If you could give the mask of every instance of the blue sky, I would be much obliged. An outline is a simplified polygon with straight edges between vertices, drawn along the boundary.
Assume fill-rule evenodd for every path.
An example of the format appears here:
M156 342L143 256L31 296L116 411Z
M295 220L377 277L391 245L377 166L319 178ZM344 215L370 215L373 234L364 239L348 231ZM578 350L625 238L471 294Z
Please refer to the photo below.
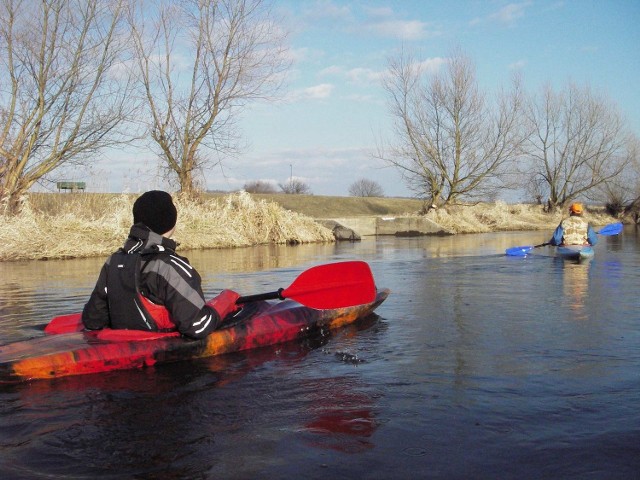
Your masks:
M275 11L290 31L290 44L293 63L281 100L276 103L254 105L243 114L242 135L248 146L240 157L226 160L223 169L214 168L207 172L207 189L239 190L246 182L260 180L284 184L290 175L308 184L315 195L348 195L348 188L358 178L377 180L387 196L411 196L396 171L373 158L372 153L380 139L388 139L391 134L391 121L385 105L385 93L380 84L388 59L402 48L439 66L453 47L460 47L475 63L480 86L490 93L507 84L514 69L522 73L527 90L535 91L546 83L561 87L569 81L588 84L596 91L609 96L627 118L632 129L640 136L640 0L529 1L515 2L493 0L445 1L404 1L274 0ZM100 168L108 171L108 190L139 191L158 186L155 182L113 162ZM154 165L150 157L143 164Z

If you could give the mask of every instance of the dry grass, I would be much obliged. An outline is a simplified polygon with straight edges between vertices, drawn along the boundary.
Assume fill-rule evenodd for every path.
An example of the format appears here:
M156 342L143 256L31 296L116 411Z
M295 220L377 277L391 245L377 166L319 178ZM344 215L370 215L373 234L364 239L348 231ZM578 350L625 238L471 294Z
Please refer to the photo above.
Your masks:
M417 213L422 209L424 202L418 199L412 198L382 197L345 197L302 195L272 194L252 194L253 198L262 199L279 204L284 208L293 211L315 218L330 218L369 215L377 215L384 216Z
M331 231L315 222L312 218L284 209L277 204L263 200L255 200L247 193L241 192L214 199L210 199L199 202L183 200L178 197L176 202L178 213L180 231L176 234L176 238L181 244L181 248L186 249L243 246L271 243L284 244L291 244L334 241L334 237Z
M300 195L252 195L242 192L231 194L208 195L197 201L174 196L179 218L175 238L180 244L180 250L249 246L268 243L289 244L334 241L332 232L312 219L370 215L416 215L423 203L416 199L382 198L330 197ZM0 229L0 260L15 260L106 256L121 246L128 233L132 219L131 209L137 195L83 194L31 194L22 214L16 217L3 217ZM539 205L513 205L499 202L494 204L456 205L430 211L427 216L448 231L455 233L479 233L497 231L534 230L553 230L565 212L546 214ZM617 221L600 210L588 209L585 216L593 225L604 225Z
M426 217L442 226L445 230L455 233L483 233L499 231L520 231L554 229L564 216L568 214L564 211L559 211L552 214L544 212L542 205L520 204L511 205L503 202L490 203L483 203L468 205L455 205L436 210L431 210ZM584 218L594 225L603 225L617 221L600 209L592 209L586 211Z
M15 260L106 256L121 246L128 234L132 219L131 211L136 196L132 195L41 194L32 196L21 214L15 217L4 217L0 229L0 260ZM334 241L332 232L308 217L285 210L276 204L263 201L255 201L245 192L222 197L196 201L175 197L179 218L175 238L180 244L181 250L247 246L268 243L305 243Z

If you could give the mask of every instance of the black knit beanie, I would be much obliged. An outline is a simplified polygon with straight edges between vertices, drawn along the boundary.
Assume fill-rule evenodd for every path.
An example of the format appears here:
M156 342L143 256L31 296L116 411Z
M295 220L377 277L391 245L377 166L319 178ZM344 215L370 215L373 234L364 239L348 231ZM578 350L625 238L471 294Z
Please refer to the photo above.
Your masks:
M161 235L173 229L177 220L177 212L169 193L162 191L155 190L149 191L141 195L135 202L133 206L133 211L134 223L142 223L154 232Z

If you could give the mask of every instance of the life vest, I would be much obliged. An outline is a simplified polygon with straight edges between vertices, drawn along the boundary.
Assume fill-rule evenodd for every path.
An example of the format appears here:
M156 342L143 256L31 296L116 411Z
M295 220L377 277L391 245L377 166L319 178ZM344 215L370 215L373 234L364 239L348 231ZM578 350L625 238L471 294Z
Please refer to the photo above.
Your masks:
M577 216L571 216L562 221L563 235L563 239L562 241L564 245L583 245L588 243L588 222Z
M169 312L164 306L153 303L141 294L139 280L141 268L141 255L136 252L128 254L122 249L113 254L108 268L107 285L110 327L114 329L125 329L155 331L168 331L177 329L175 325L171 320Z

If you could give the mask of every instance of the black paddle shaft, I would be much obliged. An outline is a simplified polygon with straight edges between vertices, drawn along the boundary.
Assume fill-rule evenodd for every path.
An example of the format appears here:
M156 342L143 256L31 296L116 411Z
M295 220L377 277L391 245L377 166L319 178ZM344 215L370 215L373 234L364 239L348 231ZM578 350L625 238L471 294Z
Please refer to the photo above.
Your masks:
M285 289L281 288L278 291L259 294L244 296L239 297L236 302L236 304L250 303L256 301L277 299L282 300L286 299L282 295L283 290Z

